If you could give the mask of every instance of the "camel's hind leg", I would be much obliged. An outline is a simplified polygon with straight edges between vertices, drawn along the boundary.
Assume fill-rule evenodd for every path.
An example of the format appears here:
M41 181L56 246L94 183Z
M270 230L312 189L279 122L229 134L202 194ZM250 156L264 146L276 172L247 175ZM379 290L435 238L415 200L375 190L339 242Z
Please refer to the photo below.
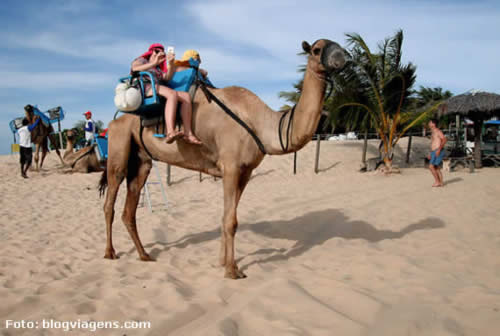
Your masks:
M104 258L111 259L118 259L112 244L112 226L114 218L115 211L114 210L114 205L116 201L117 195L120 185L124 179L125 175L124 169L123 171L117 171L113 169L112 165L108 164L108 169L102 174L107 174L107 178L108 188L104 205L104 209L106 224L106 234L107 232L106 246Z
M115 212L114 208L119 188L128 171L128 164L130 153L131 141L131 137L126 134L122 131L123 127L115 121L112 121L109 126L108 141L108 154L107 167L102 176L101 181L102 190L108 188L106 195L104 206L104 211L106 223L106 234L107 232L106 246L104 258L111 259L116 259L118 258L113 247L112 240L112 226Z
M65 163L62 157L58 147L57 146L56 137L52 134L50 134L49 137L50 141L53 145L58 156L62 165L65 166Z
M149 175L152 165L152 161L148 159L141 159L137 157L132 157L129 161L129 167L127 179L127 193L124 211L122 215L122 220L126 227L134 243L140 258L143 261L155 261L145 251L138 234L136 222L136 212L140 196L140 193Z
M234 259L234 240L238 225L237 216L237 207L244 189L246 186L250 178L252 170L248 170L242 171L238 169L231 170L225 169L223 178L224 190L224 214L222 226L220 260L221 265L225 266L225 277L235 279L247 277L243 272L239 270Z

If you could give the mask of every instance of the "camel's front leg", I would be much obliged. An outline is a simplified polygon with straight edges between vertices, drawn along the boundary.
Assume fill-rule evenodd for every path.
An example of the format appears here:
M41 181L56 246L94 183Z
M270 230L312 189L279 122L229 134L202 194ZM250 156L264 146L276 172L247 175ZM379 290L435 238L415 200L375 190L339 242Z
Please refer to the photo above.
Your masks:
M224 192L224 213L222 227L222 242L223 246L221 246L221 264L224 264L225 268L225 277L234 279L245 278L246 276L243 272L239 270L236 264L234 256L234 240L238 225L236 212L239 199L241 195L240 186L241 173L238 169L229 171L225 170L223 178Z

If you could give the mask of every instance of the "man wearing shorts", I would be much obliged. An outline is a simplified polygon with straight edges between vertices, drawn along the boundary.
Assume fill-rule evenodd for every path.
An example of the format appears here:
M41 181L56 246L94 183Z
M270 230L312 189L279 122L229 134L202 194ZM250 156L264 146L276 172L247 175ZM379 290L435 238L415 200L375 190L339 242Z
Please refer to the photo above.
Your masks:
M22 127L18 129L20 149L21 176L24 178L28 178L27 174L26 174L32 162L32 152L31 135L31 131L36 127L40 120L40 118L36 118L36 122L30 125L28 119L24 118L22 122Z
M431 119L428 124L429 128L431 132L431 152L428 157L430 161L429 168L435 180L433 187L440 187L444 186L443 177L440 166L444 156L444 152L443 149L447 141L447 140L443 133L437 126L437 119Z

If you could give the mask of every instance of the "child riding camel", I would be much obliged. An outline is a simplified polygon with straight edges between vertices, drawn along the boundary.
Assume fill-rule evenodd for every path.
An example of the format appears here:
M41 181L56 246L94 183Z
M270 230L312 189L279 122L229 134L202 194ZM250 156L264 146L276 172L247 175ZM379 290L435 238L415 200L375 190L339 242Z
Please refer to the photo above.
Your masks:
M165 82L171 79L175 71L174 59L176 54L171 53L165 54L163 45L156 43L150 46L147 52L146 52L132 62L132 71L147 71L151 73L156 83L156 90L158 94L166 98L165 111L164 110L167 133L165 141L169 144L182 137L187 142L192 144L201 145L201 141L195 136L191 128L192 108L190 97L187 92L176 91L166 86L158 83ZM185 133L175 130L176 111L178 102L181 102L181 116ZM145 95L152 95L152 89L151 84L146 84L145 89Z

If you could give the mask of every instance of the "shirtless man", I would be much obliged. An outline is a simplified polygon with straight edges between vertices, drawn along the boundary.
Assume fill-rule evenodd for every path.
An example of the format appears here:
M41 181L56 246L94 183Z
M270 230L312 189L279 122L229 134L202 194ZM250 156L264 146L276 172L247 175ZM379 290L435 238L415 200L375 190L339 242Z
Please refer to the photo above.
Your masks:
M444 152L443 149L447 141L447 140L442 131L437 128L437 119L431 119L428 124L429 128L431 131L431 153L427 156L430 161L429 168L435 180L433 187L440 187L444 186L443 177L440 166L444 156Z

